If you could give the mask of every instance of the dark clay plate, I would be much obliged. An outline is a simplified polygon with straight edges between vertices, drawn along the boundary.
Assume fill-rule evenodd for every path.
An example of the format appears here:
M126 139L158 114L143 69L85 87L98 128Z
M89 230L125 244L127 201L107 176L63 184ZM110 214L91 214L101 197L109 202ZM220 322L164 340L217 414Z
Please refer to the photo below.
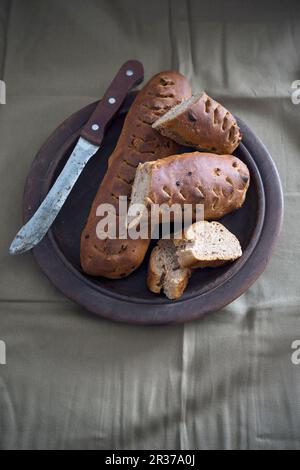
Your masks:
M238 237L243 249L243 256L234 263L215 269L197 269L190 280L189 286L181 299L177 301L170 301L162 295L151 294L146 285L146 273L151 248L140 268L127 278L120 280L111 280L103 278L95 278L85 275L80 266L79 250L80 246L80 235L86 221L90 207L107 167L107 161L117 142L127 112L136 94L130 93L127 98L122 109L109 128L101 148L87 165L56 220L45 238L32 252L41 268L49 278L65 295L92 312L117 321L146 324L162 324L192 320L205 314L220 309L244 293L263 271L270 257L281 227L283 211L283 205L281 183L275 166L267 150L254 134L242 121L238 120L244 139L234 154L247 164L251 174L251 182L245 203L241 209L224 217L221 222ZM38 153L31 167L25 187L23 213L25 222L33 215L63 167L77 140L80 130L94 110L96 102L77 112L58 127Z

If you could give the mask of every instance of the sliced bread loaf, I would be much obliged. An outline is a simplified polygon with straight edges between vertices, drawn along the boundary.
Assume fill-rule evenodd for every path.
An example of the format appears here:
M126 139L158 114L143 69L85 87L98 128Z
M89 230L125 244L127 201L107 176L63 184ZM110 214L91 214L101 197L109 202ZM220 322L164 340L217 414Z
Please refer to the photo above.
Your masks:
M220 154L231 154L238 146L242 138L240 130L234 117L230 112L219 103L208 96L205 92L201 92L192 96L181 103L175 106L153 123L152 127L163 135L168 137L180 144L202 150L206 150Z
M129 209L129 214L134 213L133 205L143 205L144 209L135 221L136 225L153 204L161 205L166 204L170 206L175 203L180 205L191 204L194 209L197 204L204 204L204 220L216 220L228 213L241 207L244 202L250 181L250 176L248 168L241 160L231 155L220 155L207 153L193 152L168 157L156 161L140 164L137 169L131 195L131 205Z

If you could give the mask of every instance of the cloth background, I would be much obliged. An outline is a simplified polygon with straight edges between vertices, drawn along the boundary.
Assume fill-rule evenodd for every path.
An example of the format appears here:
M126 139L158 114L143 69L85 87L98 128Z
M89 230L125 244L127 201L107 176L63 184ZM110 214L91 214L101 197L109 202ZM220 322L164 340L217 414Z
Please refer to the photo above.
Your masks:
M300 338L299 245L300 194L299 163L300 131L300 107L291 103L291 83L300 77L300 2L263 1L89 0L0 0L0 73L7 86L7 105L0 105L0 338L7 344L7 365L0 366L0 449L294 449L300 447L300 367L291 363L291 342ZM144 62L147 78L161 70L176 68L189 77L195 90L204 89L242 118L266 144L280 171L285 196L285 220L280 242L266 271L249 291L229 306L198 321L183 325L162 327L146 327L117 324L94 316L65 298L47 279L35 263L31 254L15 257L8 256L8 247L21 223L22 192L31 161L43 142L58 124L72 113L101 96L120 64L131 57Z

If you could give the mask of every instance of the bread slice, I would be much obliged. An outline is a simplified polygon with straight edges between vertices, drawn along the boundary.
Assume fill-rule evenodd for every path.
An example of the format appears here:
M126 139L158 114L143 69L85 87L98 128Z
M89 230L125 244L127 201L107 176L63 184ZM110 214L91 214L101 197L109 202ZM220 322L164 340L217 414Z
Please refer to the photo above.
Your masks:
M231 155L221 155L197 152L192 152L172 156L138 165L133 185L129 210L129 224L136 225L147 212L150 207L154 204L161 206L166 203L169 207L176 204L183 206L190 203L195 210L197 204L203 204L205 220L216 220L241 207L244 202L250 181L250 176L248 168L241 160ZM141 204L142 208L138 217L134 218L134 208Z
M175 239L173 241L175 247L179 265L182 267L193 268L217 267L237 259L242 255L242 250L239 242L235 235L220 223L215 221L210 222L204 221L200 221L189 227L186 232L183 239L179 240Z
M187 286L192 269L209 267L213 268L238 259L242 254L242 250L238 239L227 229L219 222L212 222L202 221L196 223L189 227L182 239L160 240L157 246L152 250L148 269L147 284L150 290L155 293L160 293L162 289L169 299L177 299L181 297Z
M205 92L201 92L192 96L181 103L175 106L153 123L152 127L163 135L170 138L180 144L202 150L206 150L220 154L232 154L239 144L242 138L240 130L234 117L228 110L219 103L208 96Z
M157 245L153 250L151 254L148 270L147 281L148 288L154 293L160 293L162 290L168 298L172 300L180 298L186 288L191 272L190 268L181 268L178 262L175 245L174 245L172 240L160 240Z

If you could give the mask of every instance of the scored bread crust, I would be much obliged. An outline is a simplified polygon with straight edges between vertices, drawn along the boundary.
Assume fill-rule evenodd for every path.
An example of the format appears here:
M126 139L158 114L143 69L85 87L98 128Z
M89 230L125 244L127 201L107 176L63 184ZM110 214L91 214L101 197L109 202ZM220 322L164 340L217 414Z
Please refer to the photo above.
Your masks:
M188 204L204 204L204 219L209 220L221 218L226 214L241 207L245 199L250 180L249 168L240 160L232 155L219 155L207 153L193 152L168 157L164 159L140 165L136 173L131 200L131 204L139 203L144 204L147 209L153 204L165 204L169 206L176 203L181 205ZM137 183L142 180L141 173L145 182L142 187Z
M163 135L168 137L180 144L201 150L205 150L220 154L232 154L239 144L242 138L241 132L234 117L226 108L203 92L193 96L185 102L168 111L165 115L154 122L152 127Z
M166 157L178 152L178 145L174 142L156 132L152 127L154 121L172 107L187 98L191 96L191 88L186 78L177 72L167 71L155 75L138 94L128 113L119 139L116 147L109 159L107 171L99 188L91 208L86 225L82 233L80 253L82 270L86 273L95 276L102 276L113 279L127 276L141 265L151 240L113 239L100 240L97 236L96 231L97 224L102 219L95 214L100 204L107 203L112 204L118 215L119 196L130 196L136 169L139 163Z

